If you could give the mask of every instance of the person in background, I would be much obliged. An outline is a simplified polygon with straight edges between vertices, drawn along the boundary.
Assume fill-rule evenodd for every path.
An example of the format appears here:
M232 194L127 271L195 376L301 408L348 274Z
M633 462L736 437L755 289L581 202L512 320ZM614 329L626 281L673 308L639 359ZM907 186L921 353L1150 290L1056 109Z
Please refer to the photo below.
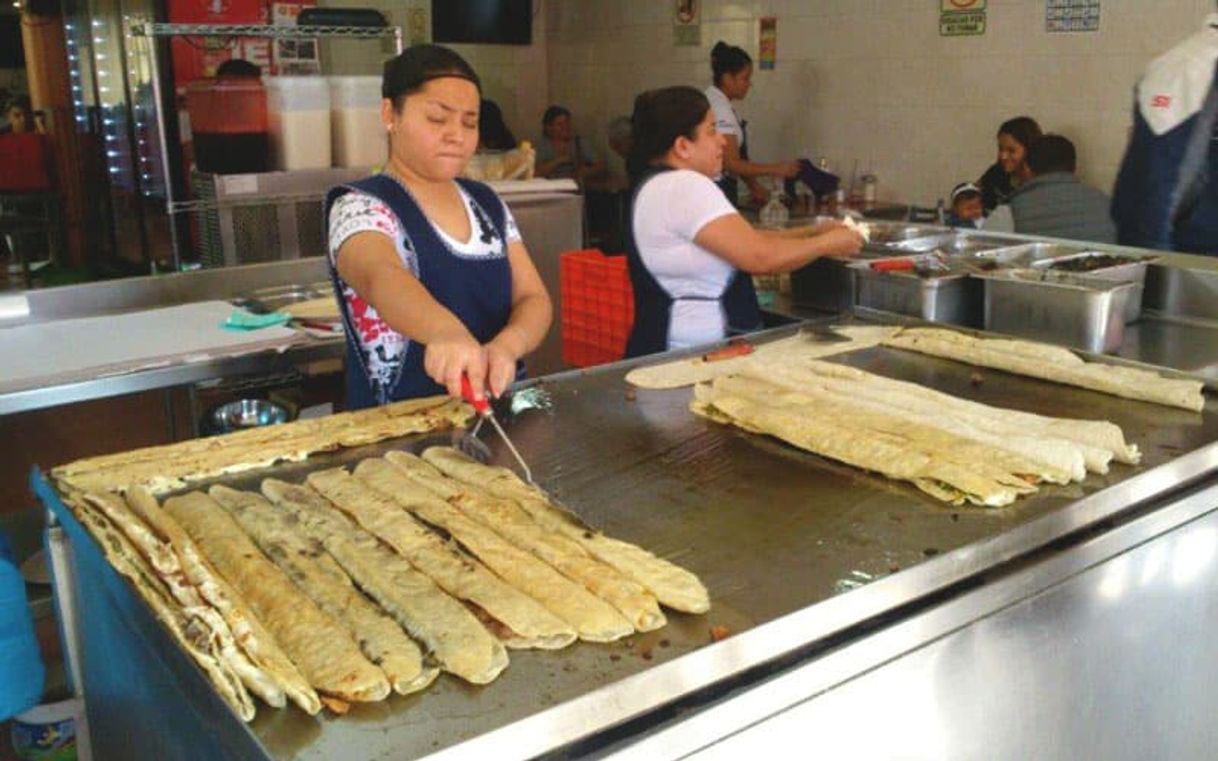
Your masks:
M976 183L981 190L984 211L988 214L1007 200L1017 187L1029 178L1026 160L1026 152L1029 145L1043 133L1039 124L1029 116L1019 116L1006 121L1001 125L997 134L998 153L996 162L988 169Z
M517 145L517 140L505 121L501 110L496 102L488 99L482 99L479 114L479 149L490 151L506 151L514 149Z
M562 106L552 105L543 114L543 137L538 147L536 174L548 178L574 178L581 186L588 182L597 182L607 177L607 165L596 153L574 130L570 111Z
M733 205L738 201L738 177L748 186L753 203L761 204L767 200L768 194L758 181L758 177L767 176L791 179L799 175L800 165L796 159L774 163L757 163L749 159L747 123L739 119L731 102L743 100L751 87L752 59L742 48L719 41L711 50L711 62L713 84L705 89L704 93L710 104L715 116L717 130L726 140L723 172L716 182Z
M632 126L630 117L624 116L617 116L609 122L607 133L608 144L613 152L626 161L630 155L632 142Z
M1031 177L1013 193L1008 202L994 211L986 222L986 230L1003 231L1104 243L1116 243L1116 229L1109 215L1110 198L1101 191L1080 182L1076 176L1076 151L1071 141L1060 135L1046 134L1032 142L1026 153Z
M28 96L18 96L11 99L6 108L5 113L8 123L5 132L16 134L22 134L36 131L36 125L30 99Z
M821 256L857 254L863 242L860 232L837 221L826 222L806 237L786 237L779 232L759 231L747 222L713 182L723 170L726 139L717 132L715 116L705 95L693 87L680 86L645 92L636 98L633 115L633 162L645 168L634 191L627 229L627 256L635 303L635 321L627 345L627 357L716 342L729 335L760 329L762 321L751 274L774 274L792 271Z
M1111 212L1118 229L1118 241L1124 245L1218 255L1218 12L1208 15L1204 28L1152 62L1135 90L1134 126L1116 181Z
M346 386L348 410L445 392L460 397L463 377L468 377L475 398L500 395L523 370L521 358L540 344L552 320L551 302L506 204L488 186L458 177L477 150L481 84L474 70L455 52L437 45L415 45L385 64L382 88L382 121L390 139L389 160L383 173L330 190L326 200L328 263L347 333Z
M985 216L981 191L974 183L964 182L955 186L950 194L951 210L947 223L953 227L981 228L984 224Z

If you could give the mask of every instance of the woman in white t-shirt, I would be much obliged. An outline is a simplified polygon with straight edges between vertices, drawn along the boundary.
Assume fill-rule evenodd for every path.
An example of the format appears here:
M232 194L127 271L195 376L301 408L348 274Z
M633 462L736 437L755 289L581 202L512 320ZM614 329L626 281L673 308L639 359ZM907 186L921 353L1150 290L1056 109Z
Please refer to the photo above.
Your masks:
M737 178L741 178L748 187L753 200L762 204L768 196L756 178L763 176L773 176L791 180L799 173L800 165L796 159L774 163L760 163L749 160L747 124L738 117L731 102L742 100L751 88L752 58L741 48L718 41L711 51L711 63L713 82L704 92L714 113L716 127L725 139L724 165L722 175L717 179L717 183L731 202L736 204L738 191Z
M716 342L732 334L760 329L761 315L750 275L790 272L823 255L850 255L858 252L863 242L858 232L835 221L825 223L809 237L793 238L753 228L732 206L712 181L723 169L725 138L717 132L714 115L706 97L695 88L680 86L645 92L636 99L632 121L633 131L632 164L643 169L635 187L628 232L627 254L635 301L635 322L627 347L628 357Z
M418 44L386 63L382 89L382 120L390 138L390 158L383 173L331 190L326 200L330 269L347 332L346 395L348 409L435 394L462 395L462 380L467 376L475 398L500 395L522 370L520 358L540 344L552 320L551 303L506 205L487 185L458 178L477 148L481 82L467 62L448 48Z

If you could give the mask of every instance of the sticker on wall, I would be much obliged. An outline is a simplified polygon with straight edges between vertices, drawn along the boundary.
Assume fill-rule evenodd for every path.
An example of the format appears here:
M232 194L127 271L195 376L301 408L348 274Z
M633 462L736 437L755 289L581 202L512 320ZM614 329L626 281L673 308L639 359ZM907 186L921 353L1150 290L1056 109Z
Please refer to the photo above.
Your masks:
M673 32L674 46L701 46L700 21L700 0L674 0L674 17Z
M940 0L940 9L939 30L941 36L967 36L984 35L986 26L986 0Z
M422 44L428 42L427 11L422 7L410 7L407 13L407 35L410 45Z
M777 42L776 17L762 17L760 21L759 36L759 50L760 70L771 70L775 69Z
M1099 25L1101 0L1046 0L1046 32L1091 32L1098 31Z

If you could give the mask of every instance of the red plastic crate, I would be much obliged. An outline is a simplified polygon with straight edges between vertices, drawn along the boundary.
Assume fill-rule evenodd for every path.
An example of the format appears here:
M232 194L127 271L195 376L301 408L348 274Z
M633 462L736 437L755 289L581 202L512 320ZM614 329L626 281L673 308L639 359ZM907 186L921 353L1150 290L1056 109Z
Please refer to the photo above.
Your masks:
M634 321L634 301L625 256L606 256L598 250L583 250L564 253L560 256L561 326L563 345L563 360L568 366L585 367L615 361L624 357L626 342Z

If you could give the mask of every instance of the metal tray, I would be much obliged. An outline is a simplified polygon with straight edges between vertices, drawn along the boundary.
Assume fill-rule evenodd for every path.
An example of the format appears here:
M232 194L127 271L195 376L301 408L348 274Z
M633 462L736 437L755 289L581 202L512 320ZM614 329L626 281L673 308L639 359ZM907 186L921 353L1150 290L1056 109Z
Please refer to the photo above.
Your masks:
M1055 272L1064 272L1120 282L1133 282L1136 286L1134 292L1126 303L1124 318L1127 323L1136 321L1142 312L1143 295L1147 270L1150 262L1155 261L1155 257L1142 257L1125 254L1115 254L1092 250L1042 260L1033 262L1032 267ZM1071 269L1072 265L1081 261L1098 259L1102 257L1116 258L1117 262L1111 265L1082 270Z
M983 284L964 273L948 271L940 273L923 274L908 271L892 272L877 272L865 267L855 268L857 285L856 300L858 306L888 312L916 317L934 322L980 328L982 322Z
M911 249L906 245L913 241L922 241L939 240L951 234L950 230L940 226L911 224L907 222L889 223L869 221L870 237L863 247L865 252L875 252L887 255L902 251L920 251L933 249L933 244L925 247Z
M1119 348L1123 340L1128 303L1138 289L1136 283L1116 282L1107 279L1036 269L1012 269L977 276L984 281L984 329L1063 344L1097 353L1112 352Z
M904 252L924 252L939 251L950 256L961 256L972 255L991 250L1009 247L1011 241L1004 239L971 235L961 232L951 232L943 234L911 239L892 244L892 250Z
M322 281L309 284L293 284L271 287L257 290L233 300L234 305L243 307L253 313L264 314L277 311L288 305L332 295L332 290L329 283Z
M1009 246L987 250L970 252L968 258L974 269L995 270L1006 268L1025 268L1043 260L1071 256L1087 252L1087 249L1052 243L1036 243Z

